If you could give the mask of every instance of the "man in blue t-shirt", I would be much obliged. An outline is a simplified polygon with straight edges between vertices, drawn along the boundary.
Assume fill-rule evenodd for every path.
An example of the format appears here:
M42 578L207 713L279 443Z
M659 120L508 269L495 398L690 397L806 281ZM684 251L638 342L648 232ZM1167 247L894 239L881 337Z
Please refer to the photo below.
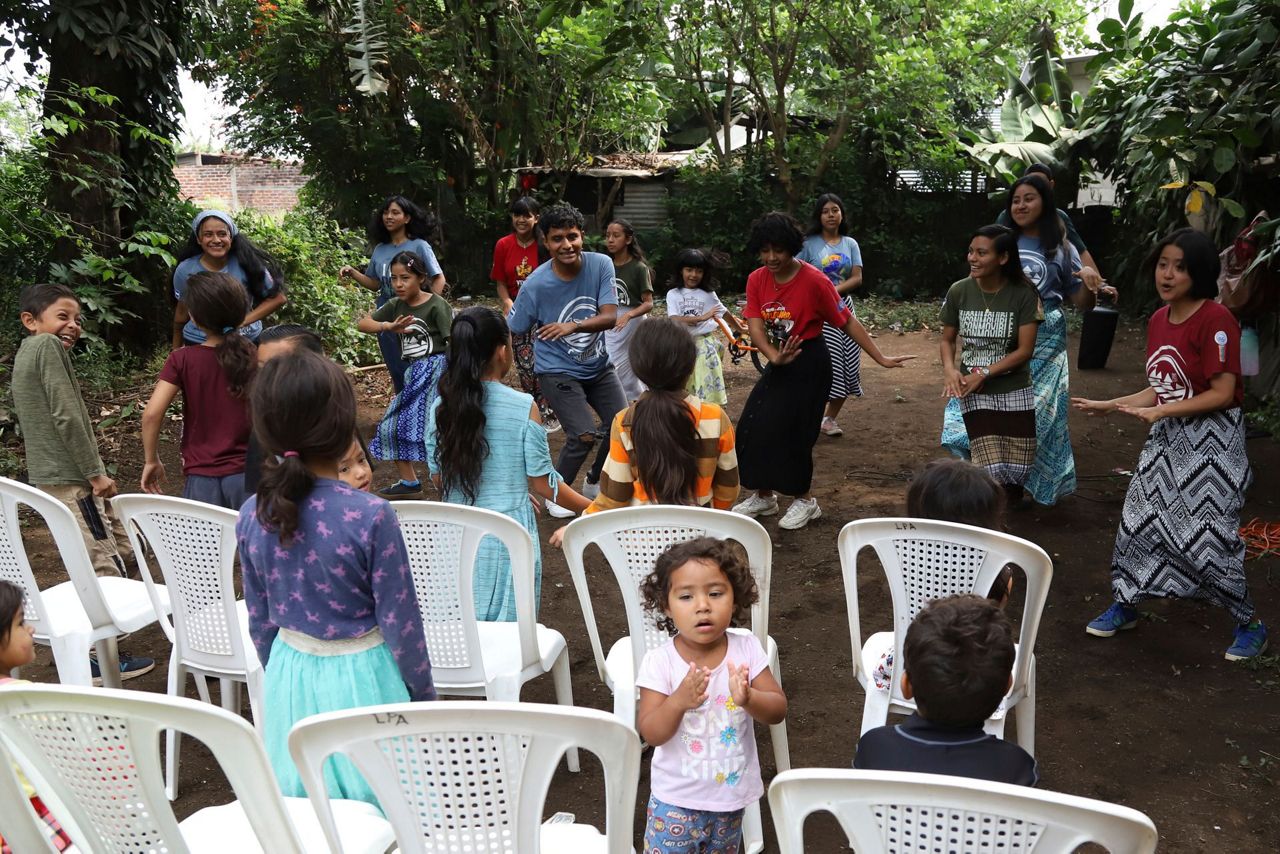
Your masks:
M507 318L512 333L518 335L534 329L534 367L543 395L564 428L566 438L556 465L557 471L571 485L594 445L598 451L587 477L584 492L589 498L598 493L598 481L608 450L608 435L614 415L626 406L626 398L605 350L603 332L614 328L617 309L613 263L608 256L583 251L584 216L571 205L561 204L544 211L537 224L552 259L536 268L524 281ZM557 516L573 515L548 502L548 511Z

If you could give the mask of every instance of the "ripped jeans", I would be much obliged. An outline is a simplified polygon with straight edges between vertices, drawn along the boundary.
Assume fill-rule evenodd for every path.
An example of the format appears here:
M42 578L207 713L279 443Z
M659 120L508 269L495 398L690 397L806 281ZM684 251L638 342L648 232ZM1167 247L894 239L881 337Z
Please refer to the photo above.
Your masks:
M598 480L608 453L608 437L614 415L628 405L613 367L609 365L593 379L581 379L564 374L550 373L538 375L543 396L556 414L564 431L565 437L555 468L568 484L573 484L582 465L595 446L596 454L587 478L594 483Z

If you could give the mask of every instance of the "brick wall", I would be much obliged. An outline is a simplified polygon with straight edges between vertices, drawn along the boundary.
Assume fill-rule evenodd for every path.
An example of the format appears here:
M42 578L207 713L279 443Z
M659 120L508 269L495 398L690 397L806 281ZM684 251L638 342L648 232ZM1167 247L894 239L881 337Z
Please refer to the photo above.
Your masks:
M201 205L225 209L233 213L242 209L251 208L266 214L278 216L292 209L297 203L298 190L307 182L300 165L247 159L231 159L223 155L207 155L202 158L182 155L175 169L175 176L179 182L181 195ZM204 162L206 158L217 162Z

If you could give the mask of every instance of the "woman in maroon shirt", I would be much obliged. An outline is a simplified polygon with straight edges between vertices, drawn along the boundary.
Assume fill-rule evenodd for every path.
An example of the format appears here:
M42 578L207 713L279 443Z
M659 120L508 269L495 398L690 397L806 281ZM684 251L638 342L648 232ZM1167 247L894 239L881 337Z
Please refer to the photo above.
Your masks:
M1089 634L1105 638L1138 625L1137 603L1145 599L1169 597L1205 599L1228 610L1237 623L1233 640L1224 657L1233 661L1257 657L1267 648L1266 628L1258 619L1248 591L1244 570L1245 547L1239 535L1240 511L1252 476L1246 453L1240 369L1240 326L1227 308L1215 302L1220 265L1216 247L1208 236L1188 228L1173 232L1156 246L1146 262L1164 306L1150 318L1147 340L1147 387L1135 394L1104 401L1074 398L1074 407L1093 415L1117 411L1140 418L1151 427L1127 493L1112 559L1113 604L1085 627Z
M809 264L795 259L803 245L803 234L797 221L787 213L771 212L754 222L746 249L764 264L748 277L746 317L753 344L770 363L747 400L738 426L737 443L741 484L751 492L733 510L752 517L774 515L779 510L775 491L795 496L779 527L797 530L822 514L816 500L809 495L813 470L812 449L817 440L831 378L831 363L822 335L823 322L842 330L882 367L895 368L915 356L885 357L862 325L843 304L827 276Z

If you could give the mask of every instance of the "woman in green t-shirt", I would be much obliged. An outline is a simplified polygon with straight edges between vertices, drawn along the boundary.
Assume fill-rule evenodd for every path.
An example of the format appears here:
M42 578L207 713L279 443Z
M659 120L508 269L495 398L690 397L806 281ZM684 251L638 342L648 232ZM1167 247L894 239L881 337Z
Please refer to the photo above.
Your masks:
M971 459L1004 487L1011 504L1019 502L1036 454L1035 398L1028 365L1034 350L1038 323L1042 318L1038 292L1024 275L1014 233L1001 225L987 225L972 234L967 256L971 276L951 285L939 317L944 327L940 350L944 373L943 398L958 398L970 443Z

